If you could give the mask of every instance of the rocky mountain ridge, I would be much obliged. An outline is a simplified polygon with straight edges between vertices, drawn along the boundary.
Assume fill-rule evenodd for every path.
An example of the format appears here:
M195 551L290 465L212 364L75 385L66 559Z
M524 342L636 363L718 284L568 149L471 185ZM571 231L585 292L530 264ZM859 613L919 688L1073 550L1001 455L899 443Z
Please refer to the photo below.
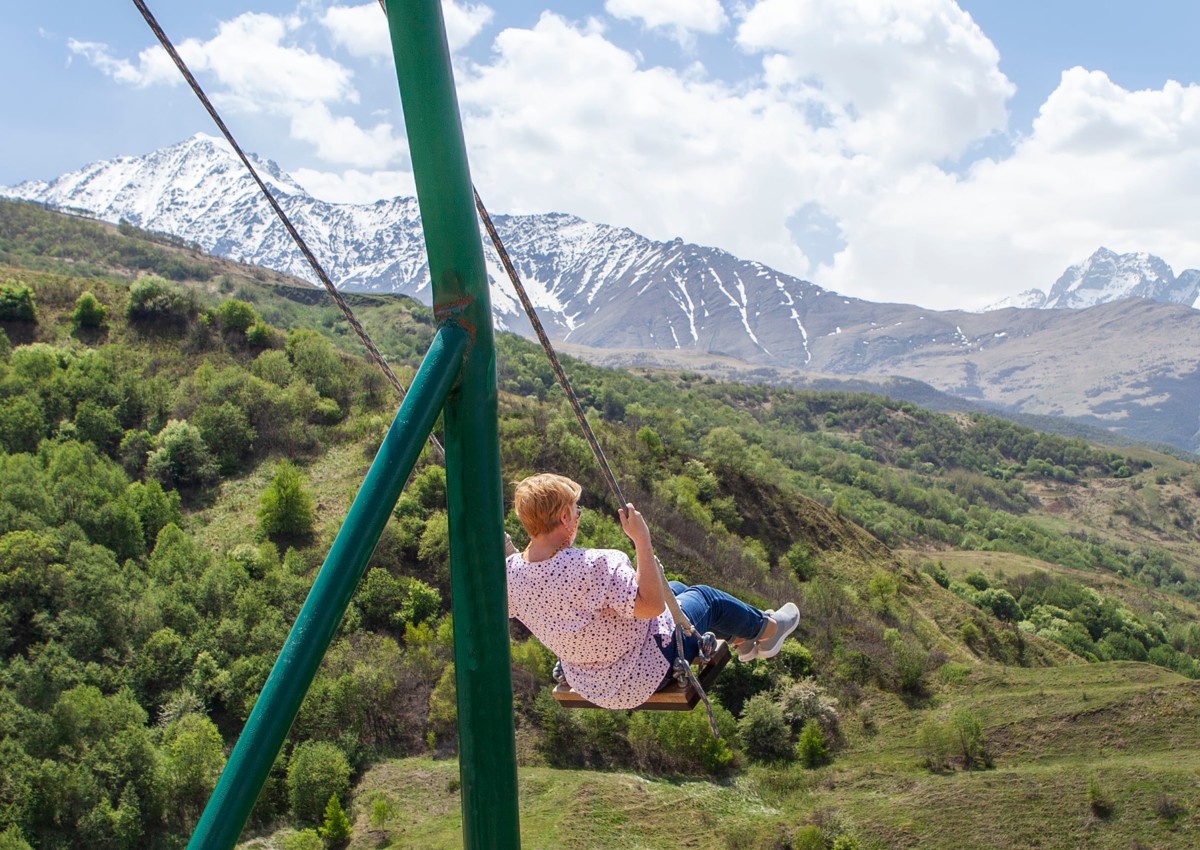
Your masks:
M629 230L555 214L493 217L551 337L628 362L666 361L680 352L742 361L781 376L800 372L859 377L908 377L954 395L1016 412L1074 417L1136 438L1155 439L1193 450L1200 444L1200 313L1185 306L1188 288L1200 288L1200 271L1173 276L1160 259L1101 252L1063 275L1040 306L1076 306L1073 310L934 311L908 304L875 303L847 297L720 250L676 241L654 242ZM0 195L39 201L182 237L213 253L312 279L312 273L224 141L201 135L147 155L97 163L50 181L0 188ZM412 198L395 198L368 205L332 204L313 198L271 162L259 161L261 172L332 278L345 289L406 293L428 303L431 294L417 202ZM532 333L491 246L484 244L498 328Z
M1133 297L1200 308L1200 270L1188 269L1176 276L1170 266L1162 259L1144 252L1119 254L1102 246L1083 262L1069 267L1047 293L1039 289L1029 289L989 306L988 311L1012 307L1042 309L1080 309Z

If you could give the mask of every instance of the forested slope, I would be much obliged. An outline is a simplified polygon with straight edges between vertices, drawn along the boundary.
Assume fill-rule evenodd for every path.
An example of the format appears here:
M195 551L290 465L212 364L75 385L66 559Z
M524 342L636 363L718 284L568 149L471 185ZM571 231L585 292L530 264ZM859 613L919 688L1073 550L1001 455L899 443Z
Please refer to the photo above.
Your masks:
M934 845L926 832L868 804L894 776L933 795L962 770L1018 771L1028 760L1004 695L1015 679L1028 693L1059 694L1028 719L1053 751L1070 737L1056 721L1079 695L1064 671L1091 670L1114 729L1131 730L1150 690L1184 712L1195 708L1200 662L1195 534L1200 474L1191 463L1144 450L1110 450L983 416L949 417L874 396L724 384L689 373L613 371L569 360L567 367L628 495L649 515L663 562L686 581L718 584L765 605L796 599L804 625L777 660L728 667L716 691L722 739L711 740L703 714L564 713L547 694L552 657L514 625L512 648L519 758L527 766L636 771L645 776L710 775L748 790L750 810L733 803L707 833L720 846L1025 846L1017 843ZM0 624L0 847L175 847L189 833L397 405L323 293L199 254L184 244L3 201L0 208ZM252 817L252 826L299 847L316 836L289 828L337 829L344 807L355 822L355 846L407 846L399 836L404 776L389 760L453 754L455 733L444 473L424 458L399 503ZM539 349L506 334L498 340L503 475L507 484L534 470L563 471L584 483L582 543L626 547L599 473ZM434 330L430 311L404 298L351 296L351 303L403 380L410 377ZM1171 836L1195 821L1186 794L1162 792L1169 815L1113 827L1113 841ZM1168 788L1153 740L1128 733L1127 746L1145 754L1152 783ZM529 847L540 844L537 791L527 791ZM770 782L783 788L764 817L751 816ZM1195 741L1177 736L1176 757L1195 759ZM630 830L614 829L598 842L628 843Z

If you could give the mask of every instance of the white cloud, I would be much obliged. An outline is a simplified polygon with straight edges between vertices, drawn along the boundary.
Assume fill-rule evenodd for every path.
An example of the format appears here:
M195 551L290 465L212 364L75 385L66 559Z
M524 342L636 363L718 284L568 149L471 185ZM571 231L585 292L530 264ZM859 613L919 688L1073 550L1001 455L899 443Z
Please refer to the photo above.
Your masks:
M333 172L302 168L290 172L292 177L312 195L334 203L370 203L377 199L401 196L411 197L415 195L415 187L412 172L407 170L385 170L365 171L351 169L340 172Z
M835 124L851 150L901 164L959 155L971 141L1004 128L1006 120L1005 102L1016 90L998 68L999 53L971 18L951 0L761 0L745 13L736 38L742 49L763 55L766 81L786 97L790 90L817 103Z
M641 21L647 28L669 30L678 42L688 43L692 33L714 34L720 31L729 21L719 0L606 0L605 9L609 14L619 19Z
M407 150L403 140L387 120L365 127L348 114L336 114L360 101L351 70L339 62L291 42L304 23L301 19L249 12L221 23L211 40L185 39L176 48L194 74L199 78L216 105L227 114L272 115L285 119L293 137L312 144L317 156L328 163L338 163L360 168L380 168L394 163ZM136 64L112 56L105 45L71 42L71 50L120 83L142 87L161 83L175 84L181 79L166 53L157 46L142 51ZM373 4L376 19L386 31L382 10Z
M369 129L361 127L353 118L346 116L334 116L324 104L317 103L293 110L291 116L292 136L311 143L321 159L329 163L344 163L363 168L381 168L393 162L408 149L405 142L396 135L390 123L380 123ZM371 200L382 196L376 195Z
M68 39L68 48L73 54L81 57L98 69L120 83L140 88L158 84L175 84L184 81L169 56L159 45L144 50L140 53L136 64L112 55L107 44Z
M1149 251L1167 260L1177 270L1200 267L1200 247L1190 235L1200 230L1200 211L1193 201L1200 191L1200 86L1167 82L1162 89L1130 92L1112 83L1104 73L1075 68L1064 73L1059 86L1047 99L1029 137L1019 142L1010 158L977 162L962 179L926 166L895 182L888 193L854 199L847 206L842 222L852 246L825 275L823 283L872 298L899 298L937 307L982 306L1030 287L1048 289L1068 265L1081 261L1102 245L1118 251Z
M681 73L661 67L641 68L633 55L615 46L591 23L578 28L547 12L532 30L505 29L496 40L494 64L472 67L458 80L476 183L493 208L515 212L568 211L602 222L625 225L658 239L679 236L794 269L807 269L808 261L791 240L786 223L787 215L809 201L827 160L838 156L831 140L807 125L803 112L754 91L740 92L695 73Z
M334 42L348 50L352 55L360 57L391 56L391 47L386 19L377 1L354 6L330 6L319 21L329 32Z
M355 6L331 6L320 19L321 24L327 28L336 43L346 48L352 55L362 57L391 57L392 52L386 19L377 1ZM442 5L449 47L455 53L468 45L493 18L493 10L484 4L459 3L449 0Z
M452 0L447 0L443 4L443 12L450 51L462 50L492 19L494 14L491 8L483 4L461 4Z
M845 293L872 299L913 301L932 308L979 307L1033 286L1047 289L1064 269L1104 244L1117 251L1153 251L1179 269L1200 266L1200 205L1200 86L1169 83L1155 90L1126 91L1099 71L1068 70L1026 137L1014 139L1003 159L981 159L957 174L943 166L991 134L1005 132L1005 105L1014 88L999 70L999 55L984 33L950 0L760 0L737 10L736 46L762 64L759 75L728 82L711 77L700 62L681 69L650 64L631 47L618 46L598 18L576 23L546 12L532 28L504 28L488 52L457 56L455 70L474 180L494 213L568 212L666 240L677 236L767 263ZM205 72L223 106L274 114L320 158L290 171L314 194L332 200L362 202L413 191L393 98L379 114L364 120L351 69L306 47L313 32L294 19L247 14L223 24L212 40L183 42L186 59ZM378 4L332 7L315 19L351 57L372 59L389 51ZM124 60L100 44L75 41L70 50L125 85L174 84L177 74L158 47ZM671 4L609 0L608 11L668 29L689 20ZM487 6L446 4L446 18L460 47L482 32L493 14Z
M224 97L246 111L271 110L286 111L298 105L344 101L357 102L358 95L352 84L352 72L340 63L309 50L284 43L289 31L299 23L267 14L247 13L219 25L217 34L210 40L187 39L178 46L179 52L194 72L207 71L225 88Z

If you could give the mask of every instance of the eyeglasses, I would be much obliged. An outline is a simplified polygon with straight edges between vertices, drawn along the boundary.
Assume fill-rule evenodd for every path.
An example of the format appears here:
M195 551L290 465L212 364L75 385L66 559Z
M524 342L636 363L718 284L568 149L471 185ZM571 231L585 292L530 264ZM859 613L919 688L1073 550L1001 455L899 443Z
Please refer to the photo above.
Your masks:
M577 503L574 507L575 517L578 518L581 516L582 511L582 507Z

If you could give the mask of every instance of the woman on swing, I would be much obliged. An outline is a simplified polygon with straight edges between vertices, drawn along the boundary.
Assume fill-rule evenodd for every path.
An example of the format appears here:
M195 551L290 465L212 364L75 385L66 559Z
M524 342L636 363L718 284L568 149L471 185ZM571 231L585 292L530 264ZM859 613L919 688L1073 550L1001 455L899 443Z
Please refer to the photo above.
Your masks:
M636 708L669 681L677 650L674 634L675 624L658 579L649 529L643 517L631 503L619 511L619 519L636 550L636 569L620 550L574 548L579 523L581 486L567 477L549 473L530 476L517 484L513 506L531 541L526 549L507 556L508 613L522 622L543 644L558 656L570 685L593 704L610 709ZM731 638L741 661L773 657L798 624L799 611L791 602L776 611L760 611L715 588L671 582L669 586L699 634L708 631ZM683 648L689 662L698 654L698 636L686 636Z

